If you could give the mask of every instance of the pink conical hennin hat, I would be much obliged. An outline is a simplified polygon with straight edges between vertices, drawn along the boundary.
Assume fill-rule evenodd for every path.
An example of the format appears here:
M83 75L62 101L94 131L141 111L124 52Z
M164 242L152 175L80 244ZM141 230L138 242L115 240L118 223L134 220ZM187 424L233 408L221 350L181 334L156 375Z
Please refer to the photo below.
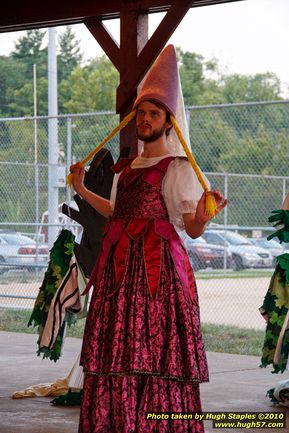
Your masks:
M178 75L176 53L173 45L168 45L162 52L148 73L142 88L133 106L134 109L142 102L146 100L153 100L162 105L172 114L175 116L178 96Z

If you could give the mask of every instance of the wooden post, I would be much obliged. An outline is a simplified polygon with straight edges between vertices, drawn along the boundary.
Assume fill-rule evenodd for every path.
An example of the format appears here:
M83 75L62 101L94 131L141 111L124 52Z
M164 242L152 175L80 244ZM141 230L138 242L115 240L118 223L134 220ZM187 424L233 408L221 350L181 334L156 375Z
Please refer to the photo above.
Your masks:
M191 6L193 0L186 0L174 1L170 6L168 11L150 39L148 39L148 20L149 14L148 10L144 8L145 2L133 0L123 0L119 2L120 4L120 46L116 42L105 27L103 26L101 18L91 18L83 21L101 46L107 55L118 70L120 75L120 83L117 90L116 107L116 112L120 114L120 119L130 112L134 101L137 95L137 89L145 75ZM137 154L137 141L134 122L132 120L124 129L120 134L120 150L122 151L126 148L130 148L130 155Z
M131 85L131 78L134 67L137 63L139 54L144 47L148 40L148 13L144 12L140 12L131 9L129 4L121 10L120 17L120 44L121 60L119 72L120 72L120 84L117 91L116 111L120 114L121 121L131 110L135 99L136 99L138 87L136 85L133 91L129 95L127 92ZM131 121L120 133L120 149L122 152L126 148L130 149L130 155L133 155L137 153L137 139L135 129L135 122Z

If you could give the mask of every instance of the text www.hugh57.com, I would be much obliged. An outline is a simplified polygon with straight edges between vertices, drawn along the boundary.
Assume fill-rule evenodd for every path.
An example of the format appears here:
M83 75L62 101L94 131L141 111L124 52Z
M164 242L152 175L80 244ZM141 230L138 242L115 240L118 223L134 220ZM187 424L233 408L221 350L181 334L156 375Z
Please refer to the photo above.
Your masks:
M286 427L285 420L280 422L257 421L247 421L227 422L213 421L213 428L231 429L232 428L255 429L268 428L278 428L282 429Z

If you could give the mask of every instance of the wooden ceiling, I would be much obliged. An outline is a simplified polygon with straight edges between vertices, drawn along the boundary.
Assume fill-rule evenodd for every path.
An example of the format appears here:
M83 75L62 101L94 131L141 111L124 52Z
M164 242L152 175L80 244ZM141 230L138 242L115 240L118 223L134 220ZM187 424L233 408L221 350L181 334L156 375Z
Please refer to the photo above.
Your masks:
M103 20L119 18L122 9L127 8L136 9L140 12L152 13L168 11L172 5L183 4L186 0L118 0L51 0L47 1L33 0L24 0L17 2L4 0L0 17L0 32L6 32L53 26L81 23L92 18L98 18ZM194 7L205 6L244 0L190 0L190 7Z

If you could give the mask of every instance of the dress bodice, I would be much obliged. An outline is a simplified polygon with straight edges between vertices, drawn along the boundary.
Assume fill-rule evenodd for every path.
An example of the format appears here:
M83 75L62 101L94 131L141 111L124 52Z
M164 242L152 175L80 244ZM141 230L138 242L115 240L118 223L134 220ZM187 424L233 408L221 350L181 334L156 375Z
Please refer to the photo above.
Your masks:
M130 221L135 219L142 218L169 220L167 209L161 191L163 179L170 163L174 158L169 157L162 160L155 165L147 168L137 169L131 169L128 161L121 174L118 183L116 200L112 219ZM115 171L121 170L122 166L116 164Z

